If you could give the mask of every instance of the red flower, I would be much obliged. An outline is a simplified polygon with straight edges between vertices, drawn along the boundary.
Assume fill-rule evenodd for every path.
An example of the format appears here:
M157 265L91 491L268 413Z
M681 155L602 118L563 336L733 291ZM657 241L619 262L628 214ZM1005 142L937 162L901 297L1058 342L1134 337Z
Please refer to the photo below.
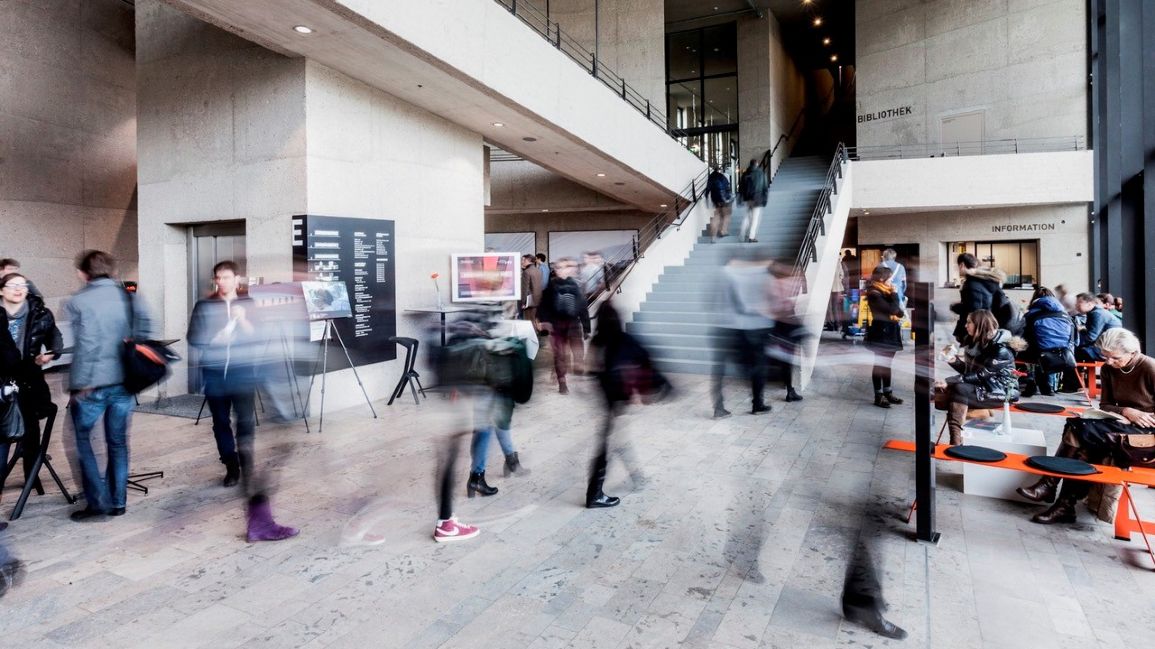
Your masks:
M434 279L434 280L439 278L439 273L435 272L434 271L431 275L431 278Z

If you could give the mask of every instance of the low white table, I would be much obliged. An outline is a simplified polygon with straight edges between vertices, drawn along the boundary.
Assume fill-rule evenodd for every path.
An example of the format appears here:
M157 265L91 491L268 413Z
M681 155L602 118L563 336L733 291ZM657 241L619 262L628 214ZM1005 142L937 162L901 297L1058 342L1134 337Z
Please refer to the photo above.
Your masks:
M964 494L975 495L1030 503L1015 492L1016 487L1032 485L1039 478L1035 475L999 468L985 467L980 464L963 462L963 474ZM1010 436L965 425L963 431L963 444L981 446L1009 453L1015 453L1031 456L1048 454L1044 434L1039 430L1014 427Z

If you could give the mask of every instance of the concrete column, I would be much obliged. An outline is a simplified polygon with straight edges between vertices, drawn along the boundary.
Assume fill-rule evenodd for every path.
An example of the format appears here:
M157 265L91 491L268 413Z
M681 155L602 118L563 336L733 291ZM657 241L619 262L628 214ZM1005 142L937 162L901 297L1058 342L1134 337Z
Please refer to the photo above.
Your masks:
M738 108L740 119L740 159L744 167L750 159L761 159L764 153L774 145L782 135L787 134L806 101L806 81L785 49L779 24L769 11L764 18L748 18L739 20L737 25L738 55ZM792 138L781 145L775 156L773 170L788 155L804 127L800 121Z

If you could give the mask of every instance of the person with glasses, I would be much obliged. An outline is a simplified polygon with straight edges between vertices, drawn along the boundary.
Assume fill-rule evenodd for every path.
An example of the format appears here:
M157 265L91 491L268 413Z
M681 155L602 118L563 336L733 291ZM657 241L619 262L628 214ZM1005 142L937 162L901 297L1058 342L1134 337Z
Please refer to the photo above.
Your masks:
M39 420L51 405L51 394L43 375L43 366L59 357L63 347L62 338L54 317L41 298L30 294L28 279L19 273L10 273L0 278L0 356L0 381L6 384L13 380L19 388L18 397L25 424L25 433L19 444L26 481L31 475L35 460L41 449ZM0 444L0 460L7 461L10 444ZM38 494L45 493L37 477L35 485Z
M1155 448L1147 448L1143 444L1155 441L1155 391L1155 359L1141 353L1139 339L1131 332L1122 328L1112 328L1102 333L1097 341L1098 349L1104 359L1102 371L1102 396L1099 409L1114 415L1111 419L1068 418L1056 456L1074 458L1092 463L1122 466L1155 466ZM1072 479L1063 480L1059 491L1060 478L1047 476L1030 487L1018 489L1018 493L1031 501L1043 503L1058 498L1050 508L1035 515L1031 520L1038 524L1076 523L1075 504L1090 493L1091 483Z
M19 273L21 266L20 262L13 258L2 258L0 261L0 278L12 273ZM31 280L26 280L28 287L28 294L43 299L43 295Z

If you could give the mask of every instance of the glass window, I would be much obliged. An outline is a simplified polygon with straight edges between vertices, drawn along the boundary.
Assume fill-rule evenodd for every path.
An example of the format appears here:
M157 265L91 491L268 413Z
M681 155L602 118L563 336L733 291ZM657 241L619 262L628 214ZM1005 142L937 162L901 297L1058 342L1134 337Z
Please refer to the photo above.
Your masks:
M696 30L685 32L673 33L668 36L667 65L667 76L669 80L690 79L701 76L701 49L700 45L701 37L701 32Z
M669 127L673 129L682 129L695 128L701 126L701 120L702 100L698 93L699 82L694 82L669 84L668 99L669 103L668 116Z
M724 25L706 28L702 30L702 75L709 76L737 73L736 40L736 23L729 23Z
M737 76L724 77L705 79L703 83L705 103L703 112L704 124L708 126L734 124L738 122Z
M956 261L958 255L964 253L974 254L978 259L981 267L998 269L1006 273L1007 278L1004 284L1005 288L1031 288L1039 282L1039 240L1026 240L1024 241L1007 241L951 242L946 244L949 265L948 274L948 284L955 286L961 284Z

